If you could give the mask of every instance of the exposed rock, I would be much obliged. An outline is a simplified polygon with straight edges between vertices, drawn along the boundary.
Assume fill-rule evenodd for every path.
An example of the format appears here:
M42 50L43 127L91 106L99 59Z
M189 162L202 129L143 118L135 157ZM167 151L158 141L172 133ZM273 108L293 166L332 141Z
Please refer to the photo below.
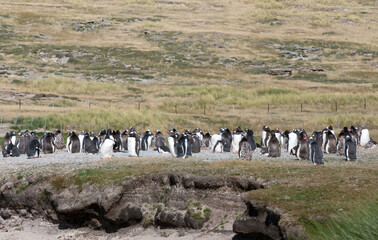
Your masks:
M51 39L51 37L43 34L39 34L34 36L37 38L44 39Z
M110 22L106 22L102 19L101 21L87 21L76 23L73 26L74 29L78 31L85 32L89 32L87 31L93 30L99 27L106 26L110 26L111 24Z
M113 209L105 215L106 218L121 226L129 226L138 223L143 219L143 215L141 209L137 206L131 203L127 203L126 205L115 207L117 208Z
M292 74L292 69L269 69L271 70L267 70L266 73L270 75L274 75L287 76L291 76Z
M185 216L182 211L176 211L167 209L161 210L163 209L159 207L155 215L155 225L165 228L182 228L187 227L185 220L184 221Z

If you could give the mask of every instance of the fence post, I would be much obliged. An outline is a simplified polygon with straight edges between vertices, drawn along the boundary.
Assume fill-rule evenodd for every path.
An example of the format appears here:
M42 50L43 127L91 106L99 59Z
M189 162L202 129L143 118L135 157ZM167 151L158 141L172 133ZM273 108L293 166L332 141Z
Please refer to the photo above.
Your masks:
M365 97L364 105L364 109L366 109L367 105L367 99Z
M269 115L270 106L268 103L268 113Z
M177 105L175 105L175 114L177 114Z
M338 110L338 105L336 100L336 113Z
M301 102L301 113L303 109L303 108L302 104L303 105Z

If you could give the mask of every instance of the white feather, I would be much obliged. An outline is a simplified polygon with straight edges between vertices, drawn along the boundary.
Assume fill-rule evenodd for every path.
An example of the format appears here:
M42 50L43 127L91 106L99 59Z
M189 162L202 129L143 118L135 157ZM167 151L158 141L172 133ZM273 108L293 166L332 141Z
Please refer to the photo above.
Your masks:
M168 137L168 145L170 152L173 157L177 157L177 154L175 153L175 149L174 145L175 141L173 137Z
M369 131L368 129L362 129L361 131L361 135L360 144L361 146L365 146L370 140Z
M291 152L292 148L293 148L298 145L298 138L297 134L292 132L292 133L289 134L288 152Z
M239 144L242 138L242 135L240 134L234 134L232 137L232 152L238 152L239 148Z

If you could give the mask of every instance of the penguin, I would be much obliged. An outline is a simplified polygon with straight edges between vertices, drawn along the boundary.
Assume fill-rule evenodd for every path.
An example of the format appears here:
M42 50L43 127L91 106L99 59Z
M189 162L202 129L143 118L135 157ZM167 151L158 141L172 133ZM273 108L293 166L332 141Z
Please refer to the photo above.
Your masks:
M373 147L377 144L374 140L370 138L369 131L367 128L367 126L366 125L361 128L360 137L360 145L365 148L369 148Z
M80 152L84 152L83 145L83 141L86 134L86 131L82 131L78 136L80 144Z
M356 151L357 153L357 146L356 142L353 141L352 136L353 135L349 134L345 136L345 153L346 161L353 161L357 160Z
M140 137L138 132L132 129L131 129L128 135L128 148L129 156L132 157L139 157L140 145Z
M211 148L211 134L210 132L206 132L203 138L203 147L206 148Z
M275 135L277 139L278 139L280 144L281 144L281 132L278 128L276 129L275 130Z
M288 151L289 138L289 134L292 133L288 130L285 130L283 134L282 132L281 140L281 144L283 149L287 151Z
M200 153L201 149L201 142L200 137L196 134L191 134L193 135L188 135L188 137L190 141L192 148L192 153Z
M234 132L232 136L232 151L234 154L238 154L239 148L239 143L241 140L243 136L242 133L243 135L243 131L239 126L238 129L237 127L235 131L234 129Z
M309 144L307 140L307 134L303 131L301 131L298 136L298 148L296 152L296 155L297 159L302 160L308 160L309 158L310 151L309 150Z
M124 152L128 151L127 144L128 134L128 130L124 130L121 135L123 150L124 151L126 151Z
M119 130L115 131L113 131L113 136L116 143L115 147L114 145L114 150L117 152L123 151L122 139L121 134Z
M19 141L17 146L19 150L20 154L25 154L26 151L27 139L25 136L25 134L19 133Z
M239 159L242 160L252 160L252 153L253 151L251 145L246 136L244 136L239 142L239 147L238 151Z
M109 135L109 130L105 137L101 145L100 150L101 158L104 159L109 159L112 157L113 153L114 146L116 145L116 142L114 138L110 133Z
M281 156L281 152L279 140L277 139L274 131L272 131L269 137L270 138L268 142L267 140L268 147L268 151L269 157L279 157Z
M177 145L179 137L179 133L175 130L177 129L173 129L169 131L168 144L169 150L171 154L172 157L177 157Z
M164 145L163 146L158 148L157 151L160 153L167 154L171 153L169 147L168 147Z
M90 153L94 154L98 153L99 149L99 138L92 133L90 135L87 133L84 138L83 141L83 148L85 153Z
M183 133L180 137L177 144L177 158L185 158L192 155L192 149L190 141L187 134L185 133Z
M44 154L50 154L54 153L55 149L54 138L52 133L51 132L47 132L43 139L41 139L42 145L42 150Z
M160 147L165 146L165 140L161 131L160 130L156 130L155 138L154 139L155 143L155 147L156 151L159 147L162 148Z
M201 149L203 147L204 147L203 143L204 135L202 131L202 129L198 128L196 128L193 132L192 134L194 135L198 135L197 136L199 140Z
M224 142L223 144L222 136L219 134L215 134L211 136L211 146L212 152L222 153L223 152L223 148Z
M222 129L221 133L223 144L223 151L226 152L231 152L232 136L231 131L227 128L223 129Z
M35 158L39 158L40 156L40 150L41 148L40 143L38 137L35 137L28 143L26 152L28 159Z
M339 134L337 138L337 147L336 145L337 151L337 155L343 156L345 151L344 149L345 143L345 139L346 135L350 135L349 131L348 131L347 127L344 127L342 131Z
M12 142L6 147L7 149L7 154L12 157L20 157L20 153L19 150L15 144L14 146Z
M316 165L322 165L324 164L323 157L323 153L321 148L321 144L323 136L323 133L319 131L320 132L314 132L312 136L312 137L309 138L310 159L313 164Z
M4 137L2 144L2 154L4 158L7 157L8 157L7 147L11 142L11 138L9 133L7 132Z
M100 145L103 143L106 137L106 133L107 134L105 129L102 129L99 134L99 136L98 136L100 141Z
M142 139L141 146L141 150L145 151L149 150L152 145L152 141L154 137L153 133L148 129L144 134L144 135Z
M254 137L254 133L253 130L249 129L245 129L245 137L246 137L248 141L251 146L251 151L253 152L255 151L257 147L256 142Z
M334 134L333 135L332 130L328 130L327 132L326 130L326 136L325 149L325 153L330 154L336 154L337 150L336 143L336 138Z
M71 131L68 136L67 141L67 145L66 143L67 149L67 151L71 153L79 153L80 151L80 142L79 138L74 131Z
M262 147L267 147L267 142L266 144L267 138L267 133L270 132L270 128L267 126L262 126L261 129L262 127L261 140L261 147L264 148Z
M349 131L352 137L352 140L355 141L355 142L358 146L359 142L359 137L358 128L357 128L352 125L350 127L350 131Z
M64 138L62 132L59 130L58 129L55 133L55 137L54 142L55 148L59 150L63 150L64 146L65 148L64 142Z
M289 154L296 155L295 153L295 149L294 149L298 144L298 133L297 135L298 129L294 129L293 132L289 133L288 146L288 150Z

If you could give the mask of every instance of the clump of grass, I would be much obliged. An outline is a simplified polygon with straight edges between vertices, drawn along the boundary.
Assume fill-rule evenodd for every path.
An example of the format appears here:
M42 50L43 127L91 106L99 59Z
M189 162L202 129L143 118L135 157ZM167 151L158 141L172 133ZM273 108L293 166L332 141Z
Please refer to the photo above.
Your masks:
M374 88L378 88L378 83L372 83L372 87Z

